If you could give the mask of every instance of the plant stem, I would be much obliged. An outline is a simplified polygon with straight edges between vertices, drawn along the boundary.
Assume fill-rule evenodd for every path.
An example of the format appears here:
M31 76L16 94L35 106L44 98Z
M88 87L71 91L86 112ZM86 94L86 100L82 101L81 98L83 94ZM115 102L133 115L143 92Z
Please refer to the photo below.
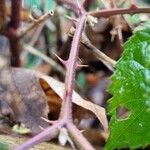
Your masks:
M80 40L84 26L86 18L86 14L83 14L80 18L78 22L77 23L75 34L74 34L72 43L71 48L70 54L66 66L67 72L66 70L65 86L64 99L62 103L62 107L60 115L60 118L66 117L64 118L68 120L66 121L72 121L72 98L73 88L75 80L75 74L77 66L78 51L79 51Z
M72 139L76 144L79 149L84 150L94 150L93 146L86 140L82 134L79 129L77 129L75 125L71 123L68 123L67 126L68 132Z
M25 35L35 27L39 25L39 24L43 22L47 19L48 19L48 17L53 15L53 11L50 10L50 11L41 16L40 18L36 20L30 25L26 28L27 29L21 30L21 29L17 31L17 34L18 38L21 38Z
M35 145L47 140L51 140L53 138L57 136L58 132L58 128L62 127L61 126L61 122L59 123L58 123L50 127L49 127L43 131L39 134L32 138L28 141L22 144L15 149L16 150L26 150L34 146Z
M47 56L43 53L38 50L30 45L27 44L23 44L23 49L27 51L32 54L41 58L46 62L49 64L54 68L57 68L55 69L62 73L62 75L65 75L65 71L63 67L62 67L52 59L51 58Z
M6 19L5 21L6 18L6 14L5 5L5 0L1 0L0 5L0 31L4 29Z
M72 136L73 138L75 137L75 141L79 147L81 144L82 146L81 148L89 150L93 150L94 149L90 144L82 135L78 129L72 124L72 101L73 87L75 80L75 74L77 66L77 62L79 47L80 40L84 26L87 14L83 14L79 19L78 23L77 24L75 33L73 39L70 55L66 65L67 72L66 73L65 86L64 96L62 104L60 116L58 122L56 123L52 126L46 129L39 134L34 137L28 141L19 146L16 150L25 150L30 148L37 144L38 144L46 140L49 140L57 136L58 133L60 128L64 126L67 126L69 131ZM84 146L83 144L82 142L84 142ZM71 134L76 134L74 135ZM77 136L78 134L78 139ZM81 141L79 140L82 139Z
M77 15L79 14L79 9L75 3L73 2L75 1L67 0L57 0L57 3L60 5L65 5L66 8L72 11Z
M80 41L88 50L91 50L96 57L105 64L106 61L108 65L109 64L110 67L109 68L111 67L111 70L113 70L112 66L113 67L115 67L116 63L117 62L106 55L100 50L95 47L88 38L85 34L83 34ZM72 37L74 35L75 29L76 28L72 27L71 28L68 34L68 35Z
M138 13L150 13L150 8L149 7L147 8L136 8L138 7L132 8L133 7L129 8L122 8L108 9L110 10L106 9L92 12L89 12L89 15L91 15L95 17L99 17L97 18L102 17L109 17L115 15L116 15L120 14L118 15L123 14L131 14L132 15Z
M8 28L9 35L8 36L10 43L10 47L12 55L11 58L11 64L12 66L16 66L19 67L20 65L20 43L18 37L17 39L17 35L16 32L20 25L20 12L21 4L21 0L11 0L11 18Z

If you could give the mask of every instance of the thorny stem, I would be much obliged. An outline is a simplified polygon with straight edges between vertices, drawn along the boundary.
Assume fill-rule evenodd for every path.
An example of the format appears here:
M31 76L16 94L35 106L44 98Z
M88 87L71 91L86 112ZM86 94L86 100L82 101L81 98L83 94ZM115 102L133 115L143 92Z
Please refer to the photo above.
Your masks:
M116 63L117 62L106 55L94 46L85 34L83 34L80 41L81 41L82 44L89 50L91 50L96 57L103 62L104 61L108 63L111 68L114 67L115 67ZM76 28L72 27L71 28L68 34L68 35L72 37L74 35L75 29Z
M82 150L94 150L94 149L91 145L84 137L81 132L77 129L75 125L71 123L68 123L67 126L68 132L70 136L74 142L75 144L76 142L77 147Z
M58 122L50 127L49 127L36 136L32 138L28 141L19 146L16 150L26 150L34 146L35 145L40 143L46 140L49 140L57 136L58 133L60 128L61 128L64 126L66 126L68 130L70 135L74 138L76 138L74 140L78 146L85 150L94 150L94 149L91 145L83 136L80 132L72 123L72 99L73 87L75 80L75 74L77 67L77 59L79 48L79 44L82 33L84 26L87 14L83 14L80 18L77 24L76 30L74 35L71 50L70 55L68 61L66 65L66 70L67 68L65 83L66 87L64 93L64 99L62 105L62 107L59 120Z
M150 13L150 8L149 7L147 8L136 8L138 7L132 8L133 7L129 8L122 8L108 9L101 10L92 12L89 12L89 15L92 15L94 17L99 17L97 18L102 17L109 17L115 15L116 15L120 14L118 15L123 14L131 14L132 15L138 13Z
M45 129L40 133L32 138L28 141L22 144L15 149L16 150L27 150L35 145L40 143L44 141L50 140L55 137L57 136L58 132L58 127L59 129L62 125L62 122L60 122L53 125L54 126L49 127L46 129Z
M72 45L70 55L66 65L67 72L66 73L65 86L64 98L63 103L61 109L60 117L57 123L50 127L49 127L36 136L31 139L20 146L15 150L25 150L30 148L35 145L48 139L51 139L58 135L59 129L65 126L67 128L70 135L80 149L88 150L92 150L94 149L82 135L78 129L72 124L72 99L73 87L75 80L75 74L77 66L77 59L79 48L79 44L82 33L84 26L85 21L88 14L97 17L108 17L114 15L121 14L125 14L144 13L150 13L150 8L135 8L123 9L119 8L121 9L101 10L97 12L91 12L87 14L84 13L83 15L79 17L77 24L75 33L74 33Z
M65 119L72 121L72 98L73 88L75 80L75 74L77 66L78 51L79 51L80 40L84 26L86 17L86 14L85 14L81 16L77 24L76 30L73 39L71 49L68 61L67 60L66 69L67 69L66 72L65 85L64 100L62 104L62 108L64 109L61 109L60 118L65 116L66 117Z

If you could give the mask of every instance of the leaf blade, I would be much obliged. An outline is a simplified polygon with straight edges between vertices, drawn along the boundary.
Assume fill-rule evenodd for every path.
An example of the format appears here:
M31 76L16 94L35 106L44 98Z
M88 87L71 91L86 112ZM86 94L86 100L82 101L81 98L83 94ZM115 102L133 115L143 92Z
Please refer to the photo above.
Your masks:
M124 51L123 55L116 65L116 71L112 77L112 83L109 89L110 93L114 96L109 100L109 106L108 110L111 115L111 120L109 125L111 132L106 145L105 149L125 148L127 147L134 148L143 147L147 146L150 142L150 124L148 120L150 120L150 62L150 28L146 28L146 29L136 32L134 36L133 36L125 43L124 47ZM116 115L116 109L121 106L122 106L130 110L131 115L124 119L118 119Z

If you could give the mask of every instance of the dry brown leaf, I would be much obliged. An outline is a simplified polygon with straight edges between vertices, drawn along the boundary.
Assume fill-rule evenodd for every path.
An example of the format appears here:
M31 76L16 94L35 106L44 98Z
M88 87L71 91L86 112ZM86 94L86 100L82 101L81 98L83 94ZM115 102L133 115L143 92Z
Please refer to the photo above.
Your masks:
M83 107L83 108L88 110L95 114L96 116L99 120L103 126L104 130L107 131L108 131L108 123L105 110L104 108L93 103L89 101L85 100L78 94L74 91L73 94L73 103L79 106ZM64 83L60 83L62 82L56 80L51 77L41 74L40 73L29 70L26 70L26 71L34 74L40 79L38 80L42 79L46 81L50 88L54 90L56 94L57 95L62 99L63 99L64 87L65 89ZM25 70L24 68L23 70Z
M63 97L64 88L64 84L54 79L53 78L31 70L18 68L4 68L0 70L0 108L1 106L0 113L0 131L2 130L1 125L6 124L11 127L14 123L19 122L23 123L32 130L33 134L39 132L39 126L45 127L49 125L39 118L43 117L47 118L48 111L49 113L47 102L44 100L48 98L49 108L50 106L50 112L52 115L52 119L57 119L59 115L61 105L61 101ZM75 92L73 92L73 100L74 106L73 115L79 116L78 113L84 114L84 109L88 110L95 114L98 119L99 119L103 126L105 131L109 130L108 129L108 125L106 116L105 109L97 105L85 100Z
M54 93L54 91L44 79L40 78L39 81L39 82L47 97L47 101L49 106L49 112L50 110L49 115L49 119L53 120L57 120L59 116L61 105L62 100L61 99L55 91Z
M84 108L94 113L101 123L102 124L105 131L108 131L108 123L105 110L104 108L93 103L89 101L85 100L79 95L74 91L73 94L73 103L75 103L75 104ZM63 99L64 87L65 87L64 84L50 77L40 74L39 75L40 78L45 80L49 85L51 88L52 89L56 92L56 94L60 96L61 99Z
M44 79L40 78L39 81L39 82L47 97L48 104L49 106L49 111L50 109L49 116L48 114L50 120L57 120L59 116L61 107L62 100L60 96L56 93ZM85 118L89 118L94 116L93 115L90 111L86 110L78 105L74 104L73 105L73 118L77 124L79 123L81 119Z

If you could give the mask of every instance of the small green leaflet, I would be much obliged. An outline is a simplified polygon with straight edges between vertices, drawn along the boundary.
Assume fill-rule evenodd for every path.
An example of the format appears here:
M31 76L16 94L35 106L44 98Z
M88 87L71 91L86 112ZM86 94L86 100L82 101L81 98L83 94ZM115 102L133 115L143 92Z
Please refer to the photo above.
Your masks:
M109 88L109 92L114 96L109 100L108 112L111 116L110 124L109 125L110 131L110 135L106 144L105 149L110 150L124 148L128 148L132 149L139 148L143 148L150 144L150 26L142 30L137 32L126 42L124 46L124 50L123 54L121 58L118 62L116 66L116 70L112 78L112 82ZM117 117L117 111L119 107L124 107L129 111L129 115L125 118L121 119Z

